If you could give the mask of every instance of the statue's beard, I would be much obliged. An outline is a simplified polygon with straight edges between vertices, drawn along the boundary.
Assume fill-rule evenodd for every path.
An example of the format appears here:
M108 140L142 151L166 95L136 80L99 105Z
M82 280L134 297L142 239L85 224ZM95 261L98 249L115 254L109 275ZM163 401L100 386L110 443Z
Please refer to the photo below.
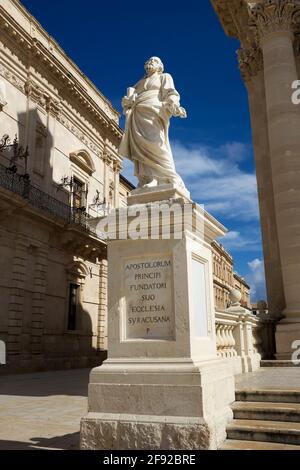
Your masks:
M157 68L155 67L149 66L151 67L147 67L146 70L147 75L155 73L157 70Z

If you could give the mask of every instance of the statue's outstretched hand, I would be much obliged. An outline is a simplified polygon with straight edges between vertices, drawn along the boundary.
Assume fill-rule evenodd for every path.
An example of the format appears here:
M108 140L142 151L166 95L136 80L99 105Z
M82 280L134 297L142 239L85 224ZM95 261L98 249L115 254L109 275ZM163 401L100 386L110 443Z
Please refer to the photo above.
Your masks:
M167 103L167 105L166 106L171 115L174 117L186 118L187 116L186 110L178 105L174 103Z
M187 118L187 113L185 109L186 108L180 107L179 108L179 113L180 111L179 117L182 118Z

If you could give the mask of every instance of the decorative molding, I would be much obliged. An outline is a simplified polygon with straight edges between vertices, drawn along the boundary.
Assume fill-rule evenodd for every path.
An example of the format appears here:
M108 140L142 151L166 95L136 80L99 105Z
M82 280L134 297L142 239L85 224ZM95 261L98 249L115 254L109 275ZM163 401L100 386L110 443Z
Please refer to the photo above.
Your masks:
M110 154L108 153L106 149L105 149L102 155L102 159L107 166L110 166L113 161L114 161L114 157Z
M70 153L70 160L74 163L86 173L91 176L96 170L92 158L86 150L81 150L74 152Z
M253 4L249 2L250 27L256 30L258 37L262 38L273 32L283 31L294 32L300 29L300 4L299 0L263 0L259 3Z
M116 173L120 173L122 169L122 162L118 160L114 160L113 163L113 171Z
M4 78L14 86L24 93L24 82L21 80L14 74L1 64L0 65L0 75Z
M39 86L31 79L28 79L24 86L25 94L33 100L37 104L42 108L46 110L47 113L49 113L57 118L61 111L61 103L50 96Z
M33 82L34 81L30 79L28 80L27 80L24 87L25 93L25 94L38 104L40 106L43 108L46 108L46 98L47 96L39 86Z
M57 117L58 122L59 122L71 132L76 137L82 142L91 150L97 155L100 157L102 156L102 152L101 151L91 140L87 138L85 134L74 125L67 117L62 114L64 113L60 113Z
M81 261L72 261L66 268L67 273L72 277L83 280L84 281L86 277L90 276L89 275L89 271L85 263Z
M2 111L3 107L7 104L6 95L6 89L4 81L1 80L0 83L0 111Z
M238 38L239 34L237 26L232 15L231 6L231 2L236 4L236 0L232 0L229 2L226 0L210 0L218 16L225 31L227 35L231 37Z
M248 82L252 77L256 76L259 72L263 70L263 57L262 50L258 47L252 47L248 49L241 48L237 51L238 57L239 67L243 78L245 82Z

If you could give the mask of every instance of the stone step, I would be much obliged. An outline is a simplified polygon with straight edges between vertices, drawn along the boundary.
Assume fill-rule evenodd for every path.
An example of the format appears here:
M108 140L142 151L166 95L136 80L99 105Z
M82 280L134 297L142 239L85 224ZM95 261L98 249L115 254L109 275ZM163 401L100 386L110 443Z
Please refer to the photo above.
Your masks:
M227 427L227 435L228 439L238 440L255 441L289 444L294 445L300 445L300 423L285 422L279 421L248 420L234 419Z
M247 419L254 420L273 421L300 422L300 403L256 402L242 402L236 402L232 405L232 409L234 414L234 419L241 419L245 420Z
M289 403L300 403L300 388L296 389L240 389L236 391L236 401L264 402Z
M229 440L231 439L225 441L219 449L220 450L242 450L264 451L262 450L270 451L274 450L283 451L291 451L300 450L300 446L291 445L278 443L268 442L253 441L241 440Z
M300 360L299 363L295 363L295 361L289 360L262 360L261 363L261 367L300 367Z

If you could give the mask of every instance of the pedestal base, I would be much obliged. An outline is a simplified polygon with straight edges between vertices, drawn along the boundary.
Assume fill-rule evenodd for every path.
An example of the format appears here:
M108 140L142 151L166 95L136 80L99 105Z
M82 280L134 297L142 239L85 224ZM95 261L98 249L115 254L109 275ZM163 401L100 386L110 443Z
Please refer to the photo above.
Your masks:
M133 190L127 199L128 207L137 204L146 204L153 201L158 202L175 200L182 199L186 202L191 202L190 193L185 189L177 186L173 184L166 184L151 188L140 188Z
M276 358L279 360L292 360L292 356L295 352L300 350L300 318L298 319L293 319L289 321L285 319L278 323L276 327L276 335L275 333L276 341ZM300 352L298 355L298 359L300 359ZM298 341L298 345L294 344Z
M138 227L146 228L144 237L132 237L132 228L136 227L137 222L130 219L129 224L120 222L116 231L120 237L110 239L108 245L108 343L109 359L100 367L91 372L89 387L89 413L81 422L81 449L192 449L215 449L226 439L226 426L233 416L229 405L235 400L232 368L226 360L217 359L213 283L213 271L211 246L212 240L225 234L225 228L195 204L190 204L189 195L172 185L162 187L133 191L128 200L128 204L140 206L139 210L145 213L138 223ZM176 200L180 210L171 217L148 217L148 206L159 201L167 201L169 207ZM191 209L190 218L181 217L186 205ZM119 209L119 215L127 216L127 209ZM157 228L157 236L152 236Z
M81 449L92 450L163 449L189 450L204 449L215 449L226 439L226 427L232 416L230 405L234 400L234 378L226 360L209 361L202 364L182 363L175 360L173 364L156 364L147 362L123 365L106 362L102 367L94 369L91 374L89 389L89 413L81 421Z

